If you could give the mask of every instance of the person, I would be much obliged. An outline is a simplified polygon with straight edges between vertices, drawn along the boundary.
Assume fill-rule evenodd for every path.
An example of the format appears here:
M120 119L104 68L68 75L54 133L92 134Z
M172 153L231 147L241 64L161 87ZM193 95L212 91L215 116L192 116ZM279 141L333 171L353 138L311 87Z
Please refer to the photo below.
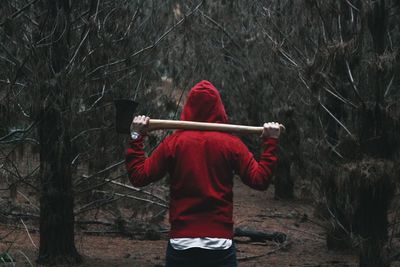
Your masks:
M131 127L133 137L126 151L126 166L132 185L139 187L145 186L164 177L167 172L170 176L170 197L169 220L171 226L166 254L166 267L185 266L237 266L236 251L233 241L233 222L232 218L233 206L233 181L234 173L240 176L242 182L252 188L258 190L266 190L270 183L274 167L277 162L277 146L280 130L278 123L265 123L263 127L262 140L264 149L258 162L246 146L237 136L223 132L186 130L177 130L162 141L148 158L143 149L150 118L142 115L134 117ZM218 90L208 81L203 80L195 85L189 93L181 115L181 120L217 123L228 123L228 118Z

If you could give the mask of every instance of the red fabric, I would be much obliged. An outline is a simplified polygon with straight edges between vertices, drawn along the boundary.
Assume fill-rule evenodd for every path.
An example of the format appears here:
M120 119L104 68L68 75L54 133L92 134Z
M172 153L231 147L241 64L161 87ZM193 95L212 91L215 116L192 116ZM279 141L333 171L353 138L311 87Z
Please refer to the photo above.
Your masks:
M140 187L162 178L166 173L170 173L170 208L171 238L189 237L206 237L233 238L233 223L232 216L233 206L232 199L233 173L238 174L246 185L258 190L266 190L270 183L272 170L277 161L277 139L269 138L263 141L265 148L258 163L247 148L239 138L228 133L205 131L195 131L181 130L174 133L163 140L150 156L146 158L143 148L143 139L131 141L126 153L126 167L133 185ZM180 119L186 120L227 123L227 116L218 91L209 81L201 81L192 88L190 92Z

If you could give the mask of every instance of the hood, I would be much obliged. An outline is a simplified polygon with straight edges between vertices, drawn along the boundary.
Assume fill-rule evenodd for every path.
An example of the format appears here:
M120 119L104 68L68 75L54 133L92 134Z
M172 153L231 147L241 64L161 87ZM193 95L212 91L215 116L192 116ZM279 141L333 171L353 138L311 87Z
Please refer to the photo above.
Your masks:
M190 121L208 122L217 123L228 123L228 118L218 90L214 86L211 82L204 80L198 83L193 87L191 89L189 93L181 115L181 120Z

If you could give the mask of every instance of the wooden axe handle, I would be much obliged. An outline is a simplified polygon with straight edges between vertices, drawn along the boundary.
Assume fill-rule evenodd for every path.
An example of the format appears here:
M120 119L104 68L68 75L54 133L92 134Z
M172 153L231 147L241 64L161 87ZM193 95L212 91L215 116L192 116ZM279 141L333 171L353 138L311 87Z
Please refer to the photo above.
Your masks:
M173 129L192 130L214 131L218 131L234 133L243 134L256 134L261 135L264 127L259 127L239 125L228 124L218 123L212 123L198 122L188 121L170 120L166 120L150 119L149 124L149 130ZM281 131L284 132L285 128L281 123L280 125Z

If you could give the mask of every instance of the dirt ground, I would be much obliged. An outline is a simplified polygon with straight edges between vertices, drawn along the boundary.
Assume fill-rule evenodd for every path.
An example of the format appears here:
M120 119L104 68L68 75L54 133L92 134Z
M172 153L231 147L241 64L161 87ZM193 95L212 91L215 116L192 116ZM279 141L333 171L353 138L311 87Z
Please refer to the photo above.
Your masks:
M274 200L272 187L266 192L259 192L249 189L239 181L235 181L234 194L234 212L235 226L260 231L278 231L287 234L289 240L283 244L272 242L260 243L250 242L245 238L235 238L236 243L239 266L296 266L300 267L323 266L357 266L357 256L349 252L328 251L325 244L324 231L320 221L313 214L313 208L310 202L299 200ZM118 266L124 267L131 266L163 266L167 239L157 241L135 240L118 236L96 236L77 233L76 238L76 246L85 261L79 266L97 266L101 267ZM31 266L28 260L35 266L34 262L37 256L38 238L38 233L31 233L32 242L25 230L18 229L0 241L0 253L5 251L10 247L9 252L17 261L16 266ZM0 237L4 237L12 229L0 224ZM400 266L400 262L393 262L391 266Z

